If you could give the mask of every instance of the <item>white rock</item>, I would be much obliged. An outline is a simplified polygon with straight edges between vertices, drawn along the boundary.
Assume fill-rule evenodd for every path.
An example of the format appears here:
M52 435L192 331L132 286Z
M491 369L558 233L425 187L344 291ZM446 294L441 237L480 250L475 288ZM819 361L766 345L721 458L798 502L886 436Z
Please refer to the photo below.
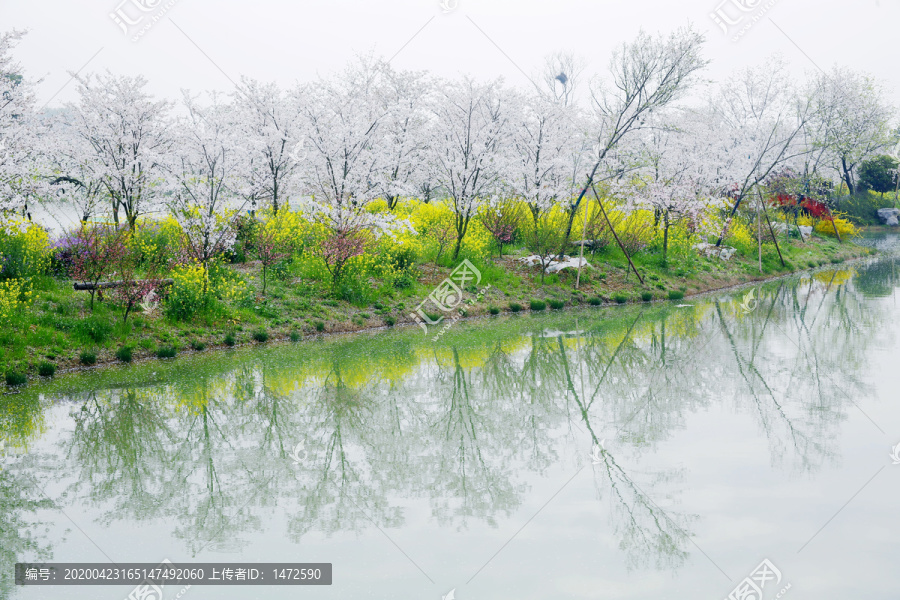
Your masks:
M893 208L882 208L877 210L878 217L883 220L885 225L892 226L896 226L900 225L900 220L898 220L898 216L900 216L900 210Z
M548 274L556 273L567 268L578 268L579 264L585 267L590 266L586 259L582 259L577 257L574 258L567 255L563 255L563 260L551 259L545 270ZM527 266L534 266L542 264L541 257L536 255L525 257L518 259Z
M813 226L799 226L798 228L800 232L802 239L805 239L811 236L813 230Z
M586 259L583 259L578 257L572 258L566 256L564 261L558 262L553 260L546 270L547 273L555 273L567 268L578 268L579 266L588 267L590 266Z
M708 257L718 256L720 258L725 261L730 260L736 251L734 247L722 246L717 247L713 244L703 243L693 245L692 248L700 251L704 255Z

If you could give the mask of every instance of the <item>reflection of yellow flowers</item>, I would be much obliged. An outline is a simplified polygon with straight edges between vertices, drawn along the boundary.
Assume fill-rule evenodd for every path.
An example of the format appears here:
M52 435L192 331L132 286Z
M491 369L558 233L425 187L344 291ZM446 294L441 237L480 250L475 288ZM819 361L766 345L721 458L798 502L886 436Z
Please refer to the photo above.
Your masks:
M855 269L843 269L836 271L819 271L813 274L813 279L819 282L833 286L840 286L848 283L855 273Z

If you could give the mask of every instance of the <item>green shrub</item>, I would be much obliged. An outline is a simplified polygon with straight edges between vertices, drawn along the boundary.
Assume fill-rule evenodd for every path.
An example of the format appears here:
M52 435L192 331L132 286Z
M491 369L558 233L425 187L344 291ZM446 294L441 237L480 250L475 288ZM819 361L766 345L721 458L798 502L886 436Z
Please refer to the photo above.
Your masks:
M523 307L520 304L516 303L510 303L508 306L510 311L517 313L521 311Z
M203 351L206 347L205 343L198 340L192 340L190 344L191 348L196 351L199 352Z
M390 326L394 326L396 322L395 318L392 316L385 316L384 319L385 324L390 327Z
M225 336L223 341L226 346L232 347L235 345L236 341L235 334L230 332L225 335Z
M5 379L7 386L11 387L24 385L27 381L27 376L23 373L18 372L10 370L5 372Z
M302 338L301 334L296 331L292 331L289 335L289 338L291 342L297 342L301 340Z
M97 360L96 354L92 351L82 351L79 356L79 361L82 365L89 366L96 364Z
M641 298L643 302L649 302L653 299L653 295L650 291L646 291L641 293Z
M46 361L44 361L39 364L38 369L38 374L42 377L46 377L50 378L55 375L56 367L54 364Z
M468 310L463 308L458 310L459 315L464 318L468 316Z
M806 264L811 268L816 268L818 265L817 261L811 260Z
M548 303L551 309L555 310L559 310L565 307L565 302L560 300L549 300Z
M539 300L530 300L530 309L533 311L541 311L545 310L547 306L546 302Z
M615 294L613 297L614 301L619 304L623 304L627 302L628 300L628 296L624 294L618 293L620 294Z
M112 326L108 320L96 315L91 315L86 318L79 321L75 326L75 335L86 341L93 341L94 343L101 344L107 340L112 332Z
M125 363L130 363L133 359L133 350L131 346L123 346L116 350L115 356L118 360Z
M263 343L267 342L269 338L269 334L263 329L259 329L254 331L252 335L253 338L256 342Z
M588 300L589 304L593 306L598 306L602 304L603 304L603 299L599 297L593 297Z
M490 307L489 308L489 313L492 315L496 315L500 313L500 309L498 307L492 306Z
M680 300L684 298L684 292L680 291L672 290L673 291L669 291L668 296L669 300Z
M157 349L156 356L161 359L173 358L177 355L177 350L171 346L164 346Z
M316 321L314 325L317 332L323 332L325 329L325 323L322 321Z

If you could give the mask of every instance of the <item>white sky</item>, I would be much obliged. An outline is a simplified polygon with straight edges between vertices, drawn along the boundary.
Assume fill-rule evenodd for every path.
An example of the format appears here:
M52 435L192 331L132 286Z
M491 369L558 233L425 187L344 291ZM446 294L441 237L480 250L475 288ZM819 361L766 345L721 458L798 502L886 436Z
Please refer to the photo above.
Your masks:
M74 98L75 88L68 75L90 61L83 72L109 71L145 75L154 94L177 99L182 88L231 90L230 80L245 75L289 85L340 69L357 53L374 52L388 59L409 42L392 62L398 68L420 69L451 77L463 71L484 79L501 75L513 85L528 85L519 68L531 75L551 52L573 51L587 62L587 74L604 71L612 48L631 38L641 29L667 32L689 23L707 34L706 56L713 61L708 71L709 78L721 79L742 66L758 63L773 53L781 53L797 73L815 68L810 59L826 70L836 62L870 72L888 87L891 99L900 106L900 56L897 51L896 28L900 20L900 0L857 0L850 2L799 0L726 0L722 9L729 15L741 14L732 2L755 7L749 14L771 6L738 42L730 41L709 16L724 0L542 0L443 0L458 7L445 15L438 0L331 0L315 2L208 0L124 0L55 0L0 0L0 30L27 29L30 33L14 52L29 76L44 78L38 89L40 105L58 106ZM137 42L130 41L109 15L119 7L128 15L141 14L132 2L171 7Z

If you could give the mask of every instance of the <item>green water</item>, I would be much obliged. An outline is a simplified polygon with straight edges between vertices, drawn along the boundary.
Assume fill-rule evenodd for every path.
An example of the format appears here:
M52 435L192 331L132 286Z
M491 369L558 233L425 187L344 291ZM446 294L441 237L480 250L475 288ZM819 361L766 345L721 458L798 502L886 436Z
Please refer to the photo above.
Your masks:
M15 587L12 578L15 561L98 562L331 562L335 567L332 587L191 587L182 598L439 599L453 588L457 599L724 598L766 558L778 567L783 579L764 588L766 600L790 584L786 598L896 600L900 584L898 553L900 466L891 463L892 446L900 443L898 259L881 259L676 303L489 318L457 323L436 343L416 328L320 339L264 349L244 349L66 376L0 397L0 430L6 443L0 489L0 598L126 598L131 587Z

